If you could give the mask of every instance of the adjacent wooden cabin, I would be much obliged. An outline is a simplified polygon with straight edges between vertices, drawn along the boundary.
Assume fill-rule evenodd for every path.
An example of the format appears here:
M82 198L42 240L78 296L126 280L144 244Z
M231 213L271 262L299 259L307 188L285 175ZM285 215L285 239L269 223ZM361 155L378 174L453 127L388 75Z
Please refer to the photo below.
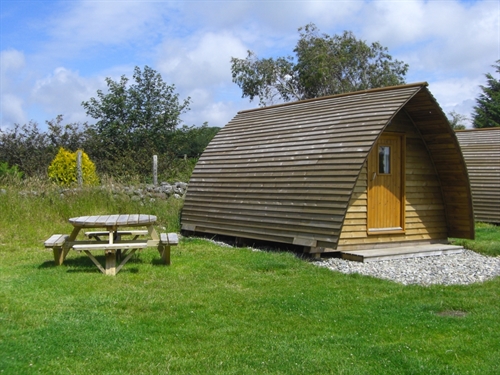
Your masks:
M448 242L448 237L474 238L474 219L470 187L465 163L456 136L443 112L427 88L427 82L338 95L239 112L213 139L199 160L190 180L181 219L183 232L206 233L304 246L306 252L317 253Z
M471 186L473 203L475 216L475 220L489 223L500 224L500 128L485 128L460 131L456 132L468 170Z

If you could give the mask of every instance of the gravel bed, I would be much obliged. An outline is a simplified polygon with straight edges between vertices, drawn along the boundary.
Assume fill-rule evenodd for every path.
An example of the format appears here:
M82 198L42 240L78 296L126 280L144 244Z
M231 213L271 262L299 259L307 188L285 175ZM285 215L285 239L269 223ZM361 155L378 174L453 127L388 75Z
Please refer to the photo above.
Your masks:
M447 285L458 284L462 285L485 281L500 275L500 257L488 257L465 249L462 254L455 254L402 259L381 261L363 263L334 258L315 260L312 263L318 266L347 274L356 273L394 281L406 285L412 284L427 285L438 284Z

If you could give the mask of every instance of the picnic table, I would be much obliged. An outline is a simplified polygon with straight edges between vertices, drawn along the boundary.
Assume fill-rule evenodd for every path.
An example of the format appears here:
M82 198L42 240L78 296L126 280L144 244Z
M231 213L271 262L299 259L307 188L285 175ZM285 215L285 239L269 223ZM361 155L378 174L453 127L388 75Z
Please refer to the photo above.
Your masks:
M53 250L55 265L62 265L70 249L82 251L89 257L102 273L109 275L116 275L137 250L149 247L157 248L165 264L170 265L170 246L178 245L178 238L176 233L158 233L154 227L157 219L155 215L139 214L127 214L123 215L110 215L86 216L70 218L69 222L74 226L70 235L58 234L53 235L44 243L45 247ZM104 268L91 252L96 250L105 252L105 262ZM77 239L82 229L101 229L97 231L86 231L84 240Z

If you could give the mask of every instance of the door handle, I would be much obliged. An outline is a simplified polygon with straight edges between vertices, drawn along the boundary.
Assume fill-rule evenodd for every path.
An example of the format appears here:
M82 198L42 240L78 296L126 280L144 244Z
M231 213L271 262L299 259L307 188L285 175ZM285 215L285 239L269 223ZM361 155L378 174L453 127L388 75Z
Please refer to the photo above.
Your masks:
M372 179L372 181L375 180L375 179L377 175L377 173L375 172L373 172Z

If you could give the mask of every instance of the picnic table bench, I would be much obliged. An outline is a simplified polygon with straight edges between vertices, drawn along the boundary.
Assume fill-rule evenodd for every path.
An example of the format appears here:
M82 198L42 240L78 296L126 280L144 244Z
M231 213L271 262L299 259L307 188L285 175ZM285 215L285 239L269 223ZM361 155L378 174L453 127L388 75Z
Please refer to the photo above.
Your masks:
M165 264L170 265L170 246L178 245L178 237L176 233L162 233L158 234L154 227L157 217L153 215L138 214L134 215L111 215L89 216L70 218L69 221L74 227L70 235L55 234L45 241L45 248L53 250L55 265L62 265L70 249L82 251L89 257L102 273L109 275L116 275L137 250L156 246ZM83 228L105 228L106 230L84 232L88 240L77 240L78 235ZM103 267L91 252L97 250L105 252L105 263ZM137 227L145 227L147 230L138 230ZM123 237L133 237L128 239Z

